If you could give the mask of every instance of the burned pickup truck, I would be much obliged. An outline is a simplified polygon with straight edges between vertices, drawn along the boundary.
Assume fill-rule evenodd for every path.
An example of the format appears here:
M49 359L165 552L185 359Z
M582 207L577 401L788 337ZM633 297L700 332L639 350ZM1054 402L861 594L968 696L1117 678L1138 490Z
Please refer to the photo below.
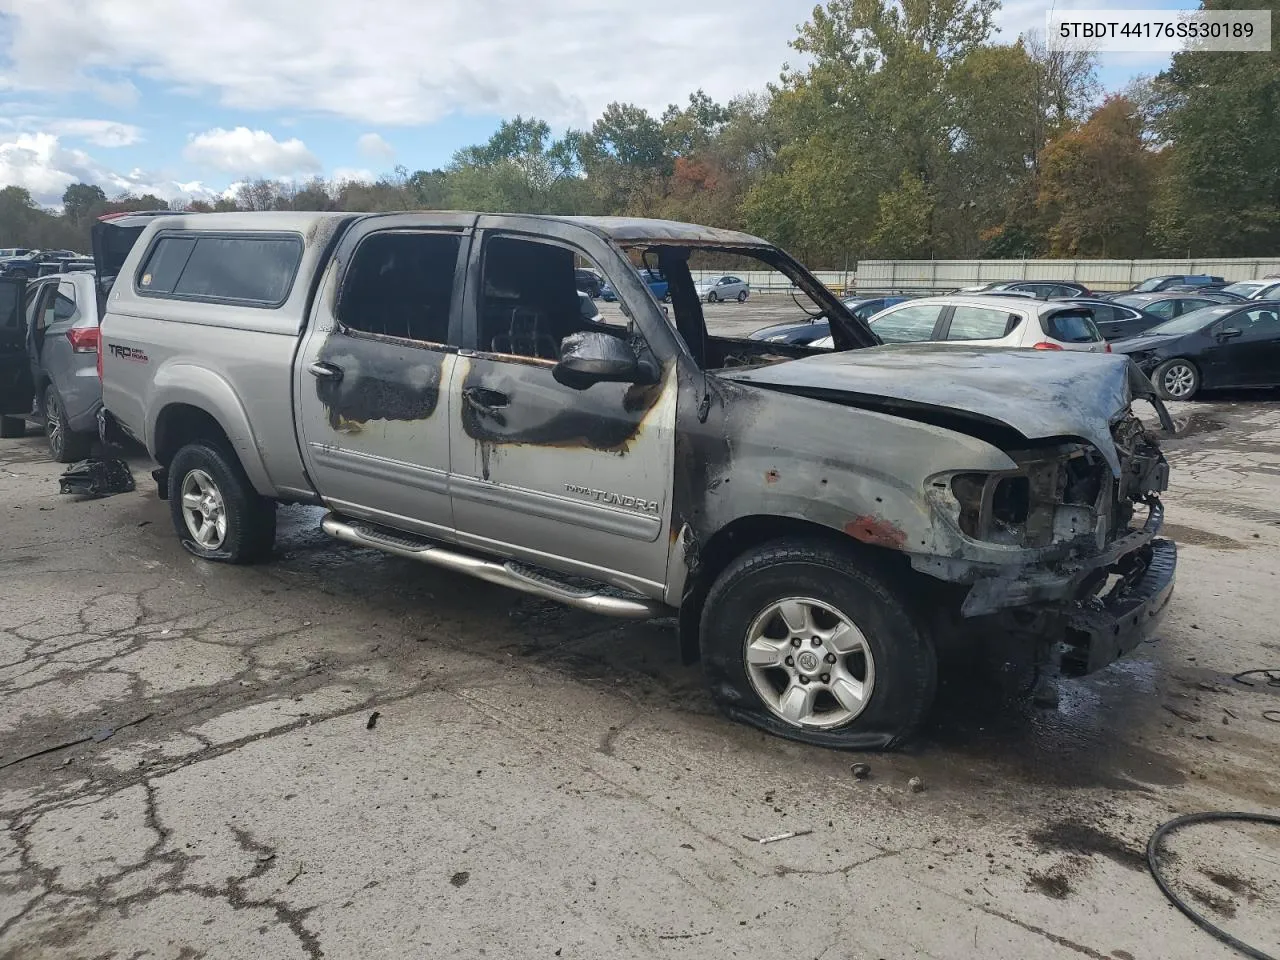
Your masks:
M122 431L147 444L180 541L199 558L245 563L270 555L279 501L324 505L323 529L336 540L397 554L601 614L633 619L676 615L684 655L702 661L714 697L732 716L801 741L850 748L891 748L909 736L931 707L942 643L999 631L1053 670L1075 676L1105 666L1151 633L1173 590L1175 546L1159 536L1167 468L1156 441L1130 409L1152 386L1121 357L1042 351L981 351L958 344L886 346L805 269L773 245L742 233L662 221L434 212L406 214L273 213L182 215L152 223L118 264L102 327L106 440ZM798 310L830 322L835 352L709 334L689 264L782 271ZM581 314L574 270L593 269L618 293L620 312L589 319ZM662 307L636 268L666 279L671 306Z

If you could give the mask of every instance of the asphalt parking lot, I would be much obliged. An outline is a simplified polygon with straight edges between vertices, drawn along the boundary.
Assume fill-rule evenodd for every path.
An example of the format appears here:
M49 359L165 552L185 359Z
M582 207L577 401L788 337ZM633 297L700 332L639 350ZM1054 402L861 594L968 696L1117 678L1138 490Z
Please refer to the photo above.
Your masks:
M139 490L95 501L61 495L42 437L0 441L0 908L0 955L9 960L80 958L628 957L1005 958L1224 958L1236 956L1170 907L1145 870L1143 848L1156 825L1185 811L1280 809L1280 757L1279 688L1233 682L1236 672L1280 665L1275 602L1280 556L1280 403L1262 393L1173 406L1181 434L1166 445L1174 469L1166 529L1181 545L1178 590L1158 639L1098 676L1064 684L1057 712L1036 711L987 671L953 669L920 742L896 755L844 755L774 739L721 718L704 692L698 668L680 665L671 622L625 625L397 558L335 544L318 531L318 509L283 507L276 557L263 567L235 568L200 562L181 550L140 458L132 462ZM1271 953L1280 949L1280 830L1205 825L1170 838L1172 881L1212 921ZM725 330L784 318L764 299L708 309ZM851 761L870 763L868 780L850 776ZM751 838L800 834L768 845Z

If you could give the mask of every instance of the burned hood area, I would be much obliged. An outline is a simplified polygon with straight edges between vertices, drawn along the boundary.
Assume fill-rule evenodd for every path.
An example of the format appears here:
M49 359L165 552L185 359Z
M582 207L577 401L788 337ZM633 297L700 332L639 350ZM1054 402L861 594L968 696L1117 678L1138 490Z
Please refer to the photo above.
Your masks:
M900 416L972 435L1004 448L1035 442L1079 437L1096 447L1117 476L1122 468L1111 426L1125 415L1134 396L1150 396L1164 422L1169 419L1146 380L1124 357L1066 352L971 349L932 344L905 344L821 354L796 361L746 369L718 371L717 376L746 384Z

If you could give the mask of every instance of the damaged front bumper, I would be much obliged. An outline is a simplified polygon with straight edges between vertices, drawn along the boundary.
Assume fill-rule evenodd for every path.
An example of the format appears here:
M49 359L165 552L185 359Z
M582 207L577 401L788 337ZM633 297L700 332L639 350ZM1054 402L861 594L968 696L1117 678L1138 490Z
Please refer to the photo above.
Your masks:
M1103 668L1128 653L1156 630L1173 592L1178 551L1172 541L1158 537L1165 513L1158 499L1150 497L1144 525L1109 544L1106 549L1090 555L1020 567L1016 571L970 566L965 577L955 576L965 564L953 559L946 564L953 579L969 585L959 610L961 617L975 625L982 622L1036 642L1052 645L1063 676L1080 676Z

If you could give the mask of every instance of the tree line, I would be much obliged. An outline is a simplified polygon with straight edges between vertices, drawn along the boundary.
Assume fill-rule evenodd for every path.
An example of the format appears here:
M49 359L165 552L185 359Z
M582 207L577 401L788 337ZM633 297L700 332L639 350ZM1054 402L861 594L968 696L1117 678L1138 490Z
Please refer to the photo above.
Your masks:
M791 45L805 60L763 91L717 103L700 90L658 115L632 104L611 103L591 126L555 137L546 121L521 116L505 121L487 142L462 149L441 169L410 171L402 166L373 182L258 180L241 184L232 198L187 204L190 211L437 209L662 217L747 230L782 244L814 267L837 268L867 258L1275 256L1280 239L1280 49L1268 53L1182 52L1159 76L1136 79L1123 92L1102 92L1093 54L1052 51L1035 34L999 43L992 22L999 0L831 0L815 9ZM86 248L88 225L104 211L164 207L160 198L123 196L110 201L96 185L72 184L58 214L39 209L20 187L0 189L0 245ZM1242 5L1243 0L1204 0L1206 10Z

